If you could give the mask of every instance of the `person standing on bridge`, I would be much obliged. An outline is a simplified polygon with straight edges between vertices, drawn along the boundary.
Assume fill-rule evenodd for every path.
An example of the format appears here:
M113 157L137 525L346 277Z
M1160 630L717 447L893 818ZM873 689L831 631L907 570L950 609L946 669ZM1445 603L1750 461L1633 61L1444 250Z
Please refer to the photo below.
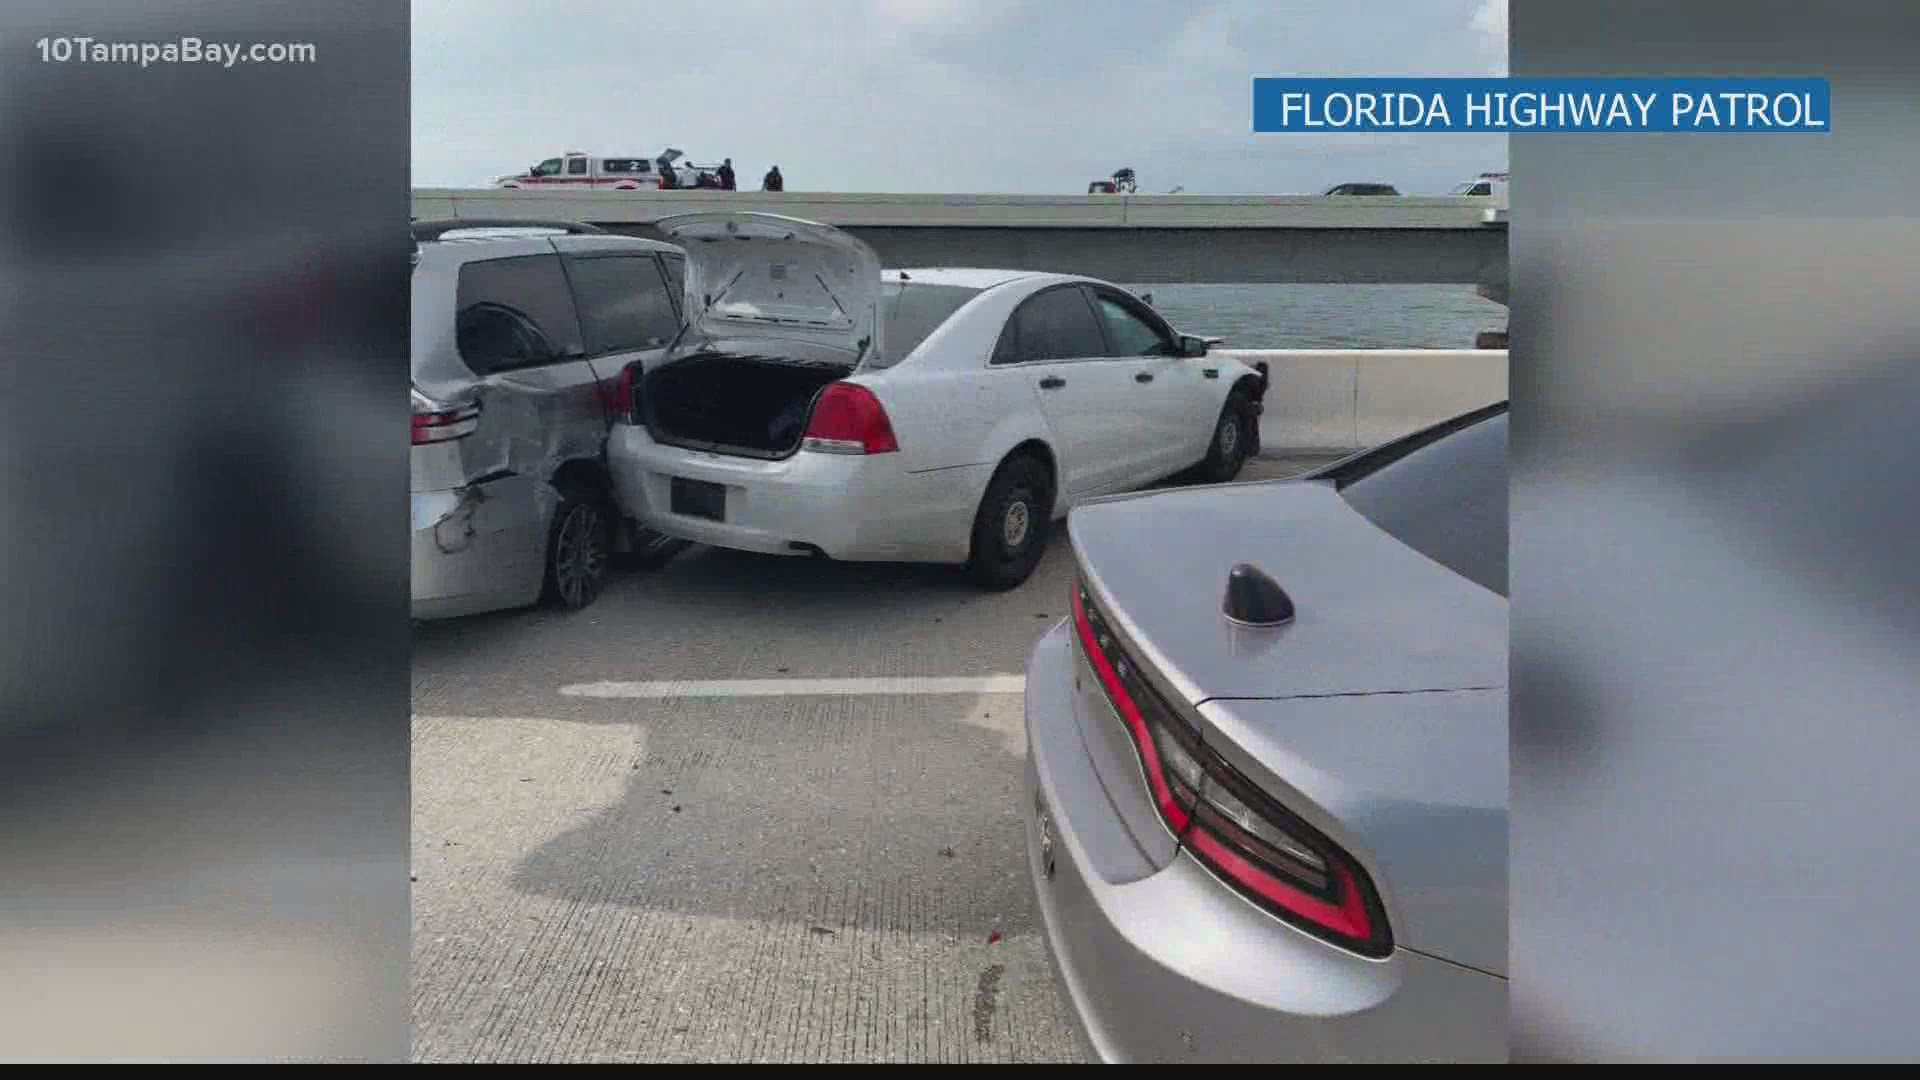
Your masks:
M774 192L784 192L784 179L776 163L769 171L763 181L763 191Z
M730 158L725 158L717 171L720 187L729 191L736 190L736 176Z

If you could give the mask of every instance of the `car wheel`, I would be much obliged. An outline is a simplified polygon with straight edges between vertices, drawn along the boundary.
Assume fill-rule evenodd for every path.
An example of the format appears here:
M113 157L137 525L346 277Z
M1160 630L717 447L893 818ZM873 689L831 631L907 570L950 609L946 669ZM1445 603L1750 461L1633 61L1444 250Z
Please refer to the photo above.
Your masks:
M1241 472L1256 436L1257 417L1248 398L1244 394L1236 392L1229 397L1217 420L1206 457L1196 471L1196 479L1204 483L1221 483L1233 480Z
M988 588L1005 589L1019 585L1029 577L1044 552L1052 521L1053 496L1050 470L1035 457L1023 455L1008 460L998 469L980 504L973 527L967 573L977 583Z
M576 611L591 605L604 587L612 554L612 525L604 506L598 499L570 496L563 498L555 513L548 545L545 592L547 601L564 610Z

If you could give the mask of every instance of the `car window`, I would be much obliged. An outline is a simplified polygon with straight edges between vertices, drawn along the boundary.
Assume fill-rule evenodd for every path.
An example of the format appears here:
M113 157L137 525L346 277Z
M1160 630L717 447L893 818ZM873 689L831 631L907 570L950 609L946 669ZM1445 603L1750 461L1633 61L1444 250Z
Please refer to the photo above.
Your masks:
M561 161L557 158L544 160L534 169L532 175L539 176L555 175L559 172Z
M575 307L558 255L534 255L470 262L461 266L457 291L456 338L462 359L478 375L548 363L582 354L582 345Z
M1092 308L1079 287L1057 287L1041 293L1024 302L1010 320L993 357L993 363L1006 363L1099 357L1106 354L1106 345Z
M1507 595L1508 522L1507 415L1502 412L1450 434L1350 481L1341 491L1348 502L1379 527L1407 545L1495 593Z
M678 316L665 281L651 253L634 255L575 257L569 264L586 349L590 355L663 346L678 330Z
M661 263L667 279L669 289L677 304L684 304L685 288L685 257L678 254L662 254Z
M980 293L979 289L961 286L918 284L890 280L884 284L882 292L883 329L882 336L884 355L875 358L871 366L888 367L905 358L960 308Z
M588 161L583 158L575 158L567 161L566 170L569 175L585 175L588 169Z
M1111 344L1112 356L1168 356L1176 353L1171 340L1158 328L1152 325L1119 299L1102 294L1098 296L1098 305Z

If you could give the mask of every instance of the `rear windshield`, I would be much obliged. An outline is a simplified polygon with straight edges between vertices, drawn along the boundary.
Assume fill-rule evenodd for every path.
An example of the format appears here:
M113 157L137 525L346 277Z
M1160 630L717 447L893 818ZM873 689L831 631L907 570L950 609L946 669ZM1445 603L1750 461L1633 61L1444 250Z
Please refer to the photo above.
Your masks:
M969 287L890 281L883 283L881 303L884 322L882 336L884 355L874 357L869 366L880 368L892 366L908 355L962 306L979 294L981 290Z
M1501 596L1507 596L1508 516L1507 415L1503 412L1453 433L1355 479L1342 489L1343 497L1374 524L1421 553Z

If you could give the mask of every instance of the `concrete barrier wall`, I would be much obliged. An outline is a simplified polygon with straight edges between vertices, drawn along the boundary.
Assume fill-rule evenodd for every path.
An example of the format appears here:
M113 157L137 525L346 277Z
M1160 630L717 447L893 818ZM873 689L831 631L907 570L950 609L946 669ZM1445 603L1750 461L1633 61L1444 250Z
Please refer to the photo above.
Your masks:
M600 224L647 223L671 214L718 210L771 212L840 226L1056 228L1373 229L1485 231L1500 225L1487 217L1493 204L1488 198L1438 196L1350 197L1248 195L1131 195L810 192L797 189L779 193L690 189L667 191L621 191L559 188L413 189L411 215L417 219L496 217L580 220Z
M1481 406L1505 399L1508 392L1508 353L1504 350L1215 350L1247 362L1266 361L1273 381L1266 397L1261 430L1263 451L1348 451L1373 446Z

